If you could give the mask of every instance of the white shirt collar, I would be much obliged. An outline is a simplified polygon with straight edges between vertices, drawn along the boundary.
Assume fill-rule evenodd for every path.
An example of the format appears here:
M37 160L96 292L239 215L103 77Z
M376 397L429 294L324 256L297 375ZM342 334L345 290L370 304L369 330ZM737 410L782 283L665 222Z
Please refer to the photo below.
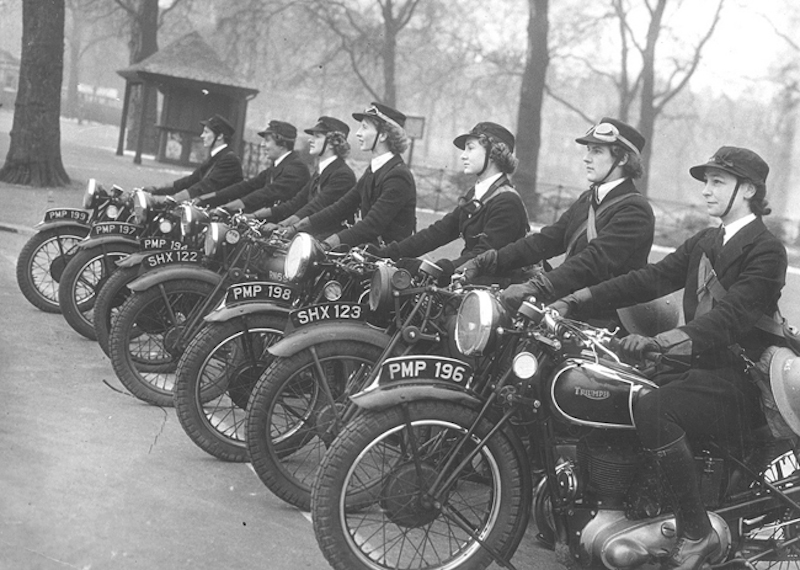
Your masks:
M222 150L228 146L227 144L223 144L213 148L210 152L210 156L212 157L219 153Z
M486 193L494 182L501 177L503 173L497 173L475 184L475 193L474 198L480 200Z
M724 232L723 244L726 244L737 232L756 219L755 214L751 213L728 224L724 224L725 234Z
M273 162L273 167L277 167L291 151L287 151L286 153L282 155Z
M597 189L597 195L598 203L602 202L608 194L608 193L619 185L627 179L623 177L612 181L601 184Z
M375 172L388 162L395 155L391 152L387 152L383 154L375 157L371 159L370 163L373 174Z
M318 165L318 169L317 169L320 174L333 162L336 160L337 156L335 155L330 157L329 157L320 161Z

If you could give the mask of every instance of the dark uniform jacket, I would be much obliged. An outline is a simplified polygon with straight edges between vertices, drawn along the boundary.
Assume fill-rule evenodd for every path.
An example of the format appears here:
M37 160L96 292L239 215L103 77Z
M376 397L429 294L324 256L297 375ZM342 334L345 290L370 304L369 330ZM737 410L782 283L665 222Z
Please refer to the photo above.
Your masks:
M244 212L250 212L288 200L294 196L310 179L309 171L296 152L291 152L276 166L271 166L252 178L227 187L220 191L211 199L205 201L207 205L218 206L240 198L244 204Z
M590 288L593 306L626 306L653 299L684 287L683 308L686 324L677 328L691 338L691 352L694 365L702 367L716 367L730 360L727 346L737 343L744 349L749 357L757 361L766 346L783 343L781 339L754 327L761 315L774 315L785 279L787 256L784 246L766 227L760 217L742 228L718 252L713 245L719 228L705 229L696 234L659 262ZM727 292L708 313L695 317L699 301L698 282L698 271L703 252L708 256L722 286Z
M191 198L195 198L199 196L220 190L243 180L242 166L239 157L227 146L205 161L189 175L175 181L169 186L156 189L152 194L159 195L173 195L183 190L188 190Z
M579 233L571 252L566 252L572 237L587 219L592 196L592 190L584 192L561 216L554 224L498 250L497 273L504 273L567 253L565 260L561 264L545 274L553 288L552 298L559 298L577 289L599 283L613 277L646 266L653 240L654 228L654 215L648 200L639 193L630 179L626 179L606 195L604 202L622 195L630 195L625 199L599 211L595 223L597 236L588 242L585 231Z
M352 245L367 243L378 243L380 238L385 242L400 241L414 232L416 224L416 188L413 176L400 156L395 155L374 174L369 166L355 186L333 204L308 218L311 226L311 233L318 233L320 228L328 227L360 211L361 220L350 228L337 233L341 243Z
M456 268L481 253L490 249L498 249L524 236L529 228L526 209L520 197L504 174L497 181L497 191L480 208L475 214L469 215L464 207L459 206L432 225L398 243L390 244L386 249L389 257L416 257L449 243L459 237L464 239L465 245L457 259L452 260ZM474 198L474 188L464 198L469 201Z
M294 214L301 219L311 216L337 201L341 197L356 184L356 178L353 171L342 158L336 158L319 175L315 174L305 186L291 199L272 208L270 220L280 221ZM320 227L319 234L329 234L342 229L343 219L326 228Z

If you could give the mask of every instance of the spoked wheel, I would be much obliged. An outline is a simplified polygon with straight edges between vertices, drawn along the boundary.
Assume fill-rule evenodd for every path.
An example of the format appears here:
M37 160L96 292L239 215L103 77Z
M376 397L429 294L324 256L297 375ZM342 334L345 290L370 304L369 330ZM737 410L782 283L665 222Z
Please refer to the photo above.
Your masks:
M459 451L456 447L478 416L474 410L456 404L429 401L408 404L408 425L399 405L380 411L364 413L347 425L326 454L313 490L312 517L317 541L328 562L338 570L485 568L494 561L487 547L504 557L516 548L522 536L527 512L525 506L530 497L522 472L524 464L511 442L502 432L485 439L493 425L485 419L478 423L473 435ZM446 460L450 455L464 456L484 440L486 444L460 472L445 471ZM443 481L454 475L452 482L431 492L437 481Z
M247 415L247 445L254 470L267 487L280 498L304 510L309 510L311 487L323 456L343 425L343 416L349 396L364 387L363 384L382 352L381 348L370 344L353 341L334 341L315 345L290 357L277 359L261 377L252 394Z
M201 449L222 460L243 462L249 459L245 442L245 423L247 404L254 386L273 358L266 349L282 337L286 322L286 315L261 313L227 322L206 324L191 341L179 362L175 388L174 401L179 420L186 433Z
M93 324L97 340L105 354L109 356L109 340L112 321L116 319L121 307L132 293L126 286L138 277L139 267L125 267L117 270L110 276L98 293L93 310Z
M89 228L77 227L48 228L33 235L23 247L17 260L16 271L17 282L22 293L29 302L41 310L52 313L61 312L58 297L59 282L64 269L74 252L77 245L89 232Z
M79 251L73 256L63 272L59 285L59 301L63 315L72 328L83 336L92 340L96 339L93 321L93 309L97 294L111 275L117 268L116 262L129 254L138 250L138 245L124 243L107 246L100 246Z
M142 292L133 294L123 305L111 328L110 343L110 355L113 367L120 381L133 395L147 402L163 406L172 406L177 363L182 353L179 339L188 332L184 328L188 320L212 292L213 286L203 281L191 280L175 280L162 283Z
M737 531L740 542L737 557L742 557L758 570L800 570L800 513L785 506L750 519L740 519ZM765 479L782 489L796 488L800 483L800 465L794 451L789 451L772 460L765 472Z

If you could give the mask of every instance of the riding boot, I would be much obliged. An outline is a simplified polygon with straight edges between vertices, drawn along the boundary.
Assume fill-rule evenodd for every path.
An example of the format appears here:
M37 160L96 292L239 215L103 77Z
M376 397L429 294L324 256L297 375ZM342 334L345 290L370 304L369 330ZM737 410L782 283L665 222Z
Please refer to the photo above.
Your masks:
M719 538L713 529L703 504L696 475L693 455L686 440L686 436L682 435L679 439L670 444L652 451L665 478L673 498L678 538L675 547L662 567L683 570L697 570L709 555L713 554L721 548Z

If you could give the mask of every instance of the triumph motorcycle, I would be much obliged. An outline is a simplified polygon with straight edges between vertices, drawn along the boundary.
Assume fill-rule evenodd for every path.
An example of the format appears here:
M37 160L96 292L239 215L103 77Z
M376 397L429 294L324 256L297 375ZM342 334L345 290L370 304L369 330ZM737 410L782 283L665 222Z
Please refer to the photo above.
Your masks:
M312 511L315 534L326 560L336 569L484 569L494 562L509 569L532 512L543 542L555 550L556 561L568 567L607 569L659 569L677 540L676 524L665 482L650 455L640 448L631 413L640 396L658 388L645 371L625 363L614 353L614 333L560 317L556 311L525 301L512 318L490 291L472 291L463 299L457 319L456 340L462 353L476 357L475 367L448 359L414 356L387 359L373 383L351 400L364 411L344 428L324 457L312 492ZM708 563L711 568L798 568L800 564L800 478L794 440L762 442L772 452L767 462L752 450L737 453L727 441L693 441L703 500L722 548Z

